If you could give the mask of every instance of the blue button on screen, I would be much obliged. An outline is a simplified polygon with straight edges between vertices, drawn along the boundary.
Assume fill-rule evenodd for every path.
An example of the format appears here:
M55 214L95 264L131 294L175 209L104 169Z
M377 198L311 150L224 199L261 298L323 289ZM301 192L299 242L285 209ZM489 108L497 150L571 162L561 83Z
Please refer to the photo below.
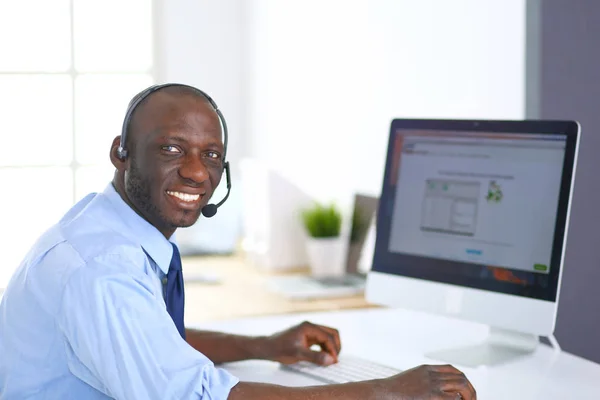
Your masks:
M471 249L466 249L466 252L469 254L478 255L482 255L482 251L481 250Z

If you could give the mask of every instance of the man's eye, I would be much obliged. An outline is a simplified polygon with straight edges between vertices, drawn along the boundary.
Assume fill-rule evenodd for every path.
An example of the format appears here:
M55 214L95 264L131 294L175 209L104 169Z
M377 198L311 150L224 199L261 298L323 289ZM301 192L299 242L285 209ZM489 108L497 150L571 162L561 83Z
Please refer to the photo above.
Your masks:
M216 160L220 159L221 156L220 153L212 151L210 151L206 153L206 156L211 159Z
M162 146L161 149L169 153L180 153L180 150L175 146L169 145L165 145L167 146Z

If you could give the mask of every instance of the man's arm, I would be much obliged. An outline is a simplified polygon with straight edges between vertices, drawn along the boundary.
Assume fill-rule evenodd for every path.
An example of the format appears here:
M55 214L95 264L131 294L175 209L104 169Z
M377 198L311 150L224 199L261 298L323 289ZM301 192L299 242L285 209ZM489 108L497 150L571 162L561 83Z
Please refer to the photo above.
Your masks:
M465 400L475 399L471 386L462 373L450 367L420 367L388 379L325 387L290 388L274 385L241 382L224 369L214 367L206 356L195 351L183 342L164 306L157 302L150 286L124 272L130 261L114 259L112 253L107 258L97 257L90 268L81 268L71 275L63 293L60 307L57 313L57 322L68 343L71 373L85 383L116 399L142 398L146 399L191 398L262 400L291 399L350 399L371 398L396 400L401 399L456 399L459 392ZM299 359L337 355L339 346L329 328L304 323L298 326L268 337L266 357L284 363ZM230 353L221 349L215 354L235 359L250 348L245 340L237 338L241 349ZM208 343L227 345L233 339L213 339L221 335L214 336ZM324 350L319 352L309 349L316 343Z
M476 392L465 376L461 372L450 366L420 366L386 379L375 380L343 384L306 387L288 387L266 384L242 382L233 387L228 396L228 400L324 400L445 400L477 400Z
M217 332L186 329L186 339L188 344L217 364L229 362L253 359L271 360L289 364L303 360L322 365L328 365L337 362L337 357L341 348L339 333L335 329L305 322L294 327L270 336L261 336L253 337L228 334ZM314 345L320 346L321 351L315 351L310 348Z
M233 387L227 400L304 400L308 399L313 400L372 400L383 400L384 398L378 396L379 392L383 392L383 390L379 390L381 383L373 381L367 381L348 384L331 385L302 387L290 387L268 384L249 382L241 382Z
M108 397L121 400L132 399L161 400L166 399L222 399L227 397L231 389L239 380L223 369L215 368L208 358L193 349L183 341L165 308L155 297L151 280L129 275L130 261L126 258L117 258L110 253L105 257L99 257L89 261L90 267L81 268L71 275L62 296L61 306L57 313L57 322L68 344L65 349L68 355L70 372L81 381L102 392Z
M216 364L253 359L268 359L268 337L264 336L260 336L254 337L228 334L217 332L186 329L186 342L195 349L203 354Z
M308 387L288 387L268 384L240 382L231 389L228 400L294 400L298 399L325 400L384 399L395 400L420 399L435 400L476 400L476 392L463 373L453 367L446 366L421 366L404 372L390 378L336 385L327 385ZM319 364L329 364L336 362L341 346L338 332L331 328L304 322L304 323L268 337L250 337L231 335L216 332L188 331L188 343L217 363L249 359L266 359L289 364L303 359ZM318 344L322 351L310 350L313 344Z

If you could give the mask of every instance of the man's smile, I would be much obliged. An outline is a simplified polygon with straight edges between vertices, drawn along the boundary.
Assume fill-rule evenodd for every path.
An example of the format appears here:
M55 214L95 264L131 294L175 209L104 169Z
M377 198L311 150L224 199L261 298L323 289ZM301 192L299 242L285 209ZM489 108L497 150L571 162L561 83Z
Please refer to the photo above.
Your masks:
M191 194L182 192L174 191L167 191L168 194L175 197L187 202L192 202L196 201L200 198L200 194Z
M183 206L185 208L196 208L204 196L205 193L188 193L181 191L177 191L167 190L166 192L172 200L174 200L179 206Z

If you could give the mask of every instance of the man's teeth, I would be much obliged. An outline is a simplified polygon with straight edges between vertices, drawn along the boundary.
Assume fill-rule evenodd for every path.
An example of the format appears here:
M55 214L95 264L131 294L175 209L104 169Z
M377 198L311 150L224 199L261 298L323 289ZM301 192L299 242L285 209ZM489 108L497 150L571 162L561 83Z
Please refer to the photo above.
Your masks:
M199 194L195 194L195 195L179 192L169 191L167 191L168 194L178 198L184 201L189 202L197 201L198 200L200 196Z

